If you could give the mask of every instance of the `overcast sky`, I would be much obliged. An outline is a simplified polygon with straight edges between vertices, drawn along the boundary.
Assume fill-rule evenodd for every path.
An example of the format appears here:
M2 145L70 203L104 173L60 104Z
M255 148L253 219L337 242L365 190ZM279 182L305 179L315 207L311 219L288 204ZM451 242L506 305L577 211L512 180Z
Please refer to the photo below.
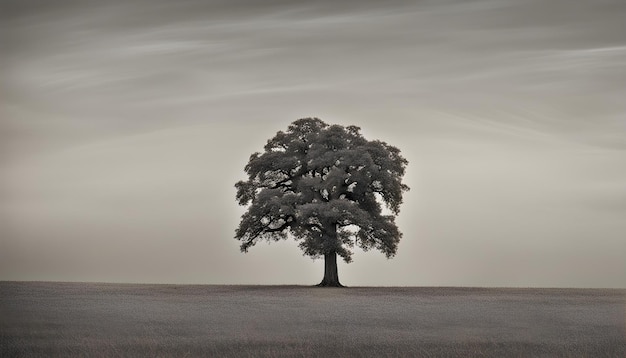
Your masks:
M305 257L294 242L261 243L242 255L233 235L244 208L236 206L234 183L245 178L243 168L251 152L260 151L268 138L298 118L316 116L330 123L359 125L368 139L380 139L398 147L410 162L405 180L410 187L397 223L404 234L396 257L388 261L382 253L356 251L353 264L339 264L340 280L347 285L604 287L626 287L626 2L619 0L483 0L352 2L320 1L205 1L66 1L0 0L0 280L37 280L233 284L315 284L322 278L323 262Z

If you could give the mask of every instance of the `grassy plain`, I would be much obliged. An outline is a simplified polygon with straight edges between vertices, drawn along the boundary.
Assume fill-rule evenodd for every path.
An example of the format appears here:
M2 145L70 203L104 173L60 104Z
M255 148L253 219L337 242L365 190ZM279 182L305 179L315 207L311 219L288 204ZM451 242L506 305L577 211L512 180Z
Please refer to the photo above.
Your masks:
M0 357L113 357L118 356L177 357L214 356L243 357L379 357L400 356L433 357L626 357L626 290L578 289L424 288L359 287L338 289L297 286L138 285L132 284L12 282L0 282Z

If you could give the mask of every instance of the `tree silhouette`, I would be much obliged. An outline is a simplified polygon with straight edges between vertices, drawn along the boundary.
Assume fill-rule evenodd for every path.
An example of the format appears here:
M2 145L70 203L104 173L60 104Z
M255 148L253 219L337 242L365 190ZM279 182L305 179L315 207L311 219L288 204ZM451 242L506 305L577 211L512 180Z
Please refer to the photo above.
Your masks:
M245 168L249 180L236 183L236 197L240 205L250 205L242 216L235 238L241 241L241 251L245 252L260 240L278 240L294 237L304 253L314 258L325 257L324 278L318 286L340 286L337 270L337 254L347 263L351 262L351 248L357 246L365 250L373 248L380 250L389 258L395 255L399 241L402 235L395 223L395 217L399 212L403 192L410 188L401 182L408 161L400 155L399 149L379 140L367 141L356 126L329 125L317 118L303 118L292 123L286 132L280 131L266 143L263 153L252 154ZM384 215L381 203L385 205L393 215Z

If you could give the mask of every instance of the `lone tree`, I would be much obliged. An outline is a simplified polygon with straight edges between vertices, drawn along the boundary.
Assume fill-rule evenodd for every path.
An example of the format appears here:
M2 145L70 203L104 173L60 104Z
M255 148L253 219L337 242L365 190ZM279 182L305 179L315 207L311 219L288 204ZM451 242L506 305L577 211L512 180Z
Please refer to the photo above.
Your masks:
M263 153L252 154L245 168L249 180L236 182L236 197L240 205L250 205L242 216L235 238L241 241L241 251L245 252L260 240L281 240L290 236L296 239L304 253L314 258L325 257L324 278L318 286L341 287L337 270L337 254L347 263L351 262L351 249L356 245L365 250L375 248L381 251L389 258L395 255L399 241L402 235L395 223L395 217L399 212L403 192L410 188L401 182L408 161L400 155L399 149L379 140L370 141L365 139L357 126L329 125L317 118L298 119L291 124L286 132L280 131L266 143ZM382 206L383 202L393 215L383 215Z

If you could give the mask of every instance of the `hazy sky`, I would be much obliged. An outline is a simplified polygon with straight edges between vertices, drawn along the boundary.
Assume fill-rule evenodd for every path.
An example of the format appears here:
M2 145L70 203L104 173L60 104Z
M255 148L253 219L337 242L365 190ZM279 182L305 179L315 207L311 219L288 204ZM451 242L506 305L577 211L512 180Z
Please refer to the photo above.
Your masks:
M0 280L45 280L238 284L313 284L321 280L324 262L304 257L294 242L261 243L242 255L233 234L244 209L236 205L234 183L245 178L243 168L252 152L261 150L266 140L297 118L315 116L331 123L360 125L367 139L382 139L400 148L410 162L405 182L411 187L397 222L404 235L397 256L389 261L379 252L356 252L353 264L339 264L340 280L348 285L626 287L626 2L619 0L482 0L354 2L318 1L202 1L66 1L0 0Z

